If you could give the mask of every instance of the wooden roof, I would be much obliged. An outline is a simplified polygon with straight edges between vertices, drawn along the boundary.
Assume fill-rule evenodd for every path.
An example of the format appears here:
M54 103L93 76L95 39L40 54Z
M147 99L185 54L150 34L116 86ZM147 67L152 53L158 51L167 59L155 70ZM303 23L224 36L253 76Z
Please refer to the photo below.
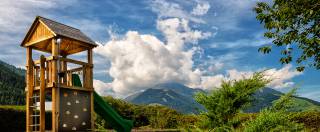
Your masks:
M62 39L62 41L61 46L68 47L65 49L66 54L70 54L82 51L86 49L94 48L98 45L88 37L82 32L78 29L46 18L39 16L37 16L21 44L21 46L26 47L31 46L35 48L36 49L41 50L46 52L50 52L51 50L51 46L50 40L56 37L58 37ZM72 47L77 48L79 49L72 49ZM73 51L68 51L66 50L71 50Z

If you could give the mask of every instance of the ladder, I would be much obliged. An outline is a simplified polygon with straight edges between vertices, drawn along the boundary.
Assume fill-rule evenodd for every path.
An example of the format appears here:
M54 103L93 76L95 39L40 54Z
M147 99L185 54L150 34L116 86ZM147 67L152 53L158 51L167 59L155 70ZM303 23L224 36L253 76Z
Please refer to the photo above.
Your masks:
M33 103L32 104L34 105L30 106L29 105L30 109L32 109L33 112L31 116L32 120L32 124L29 125L30 128L31 126L31 131L35 132L36 131L40 131L40 110L39 112L40 106L36 103L39 102L40 102L40 98L39 93L33 93L33 96L31 97L30 98Z

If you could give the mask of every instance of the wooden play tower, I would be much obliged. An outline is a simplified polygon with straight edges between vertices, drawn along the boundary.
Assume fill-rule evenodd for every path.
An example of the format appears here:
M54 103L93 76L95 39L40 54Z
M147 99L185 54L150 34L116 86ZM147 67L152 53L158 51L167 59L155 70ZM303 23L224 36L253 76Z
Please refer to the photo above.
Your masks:
M26 132L37 131L43 132L46 131L51 131L55 132L60 131L84 131L93 130L94 126L93 117L94 110L93 109L93 70L92 49L97 46L95 43L78 29L53 21L49 19L37 16L21 44L21 46L26 48L26 67L27 71L26 80ZM83 51L87 52L87 59L85 62L69 58L69 55L75 54ZM81 84L76 86L73 81L73 76L76 73L82 73L82 76L80 76ZM37 54L33 54L33 50L37 50L46 53L47 56ZM33 60L33 56L37 58L39 60Z

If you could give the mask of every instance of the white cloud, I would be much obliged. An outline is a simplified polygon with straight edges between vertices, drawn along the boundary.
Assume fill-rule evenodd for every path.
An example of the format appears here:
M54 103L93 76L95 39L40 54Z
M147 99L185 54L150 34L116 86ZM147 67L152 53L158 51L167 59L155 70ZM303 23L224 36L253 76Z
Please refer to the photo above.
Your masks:
M209 9L210 7L210 5L206 2L194 1L197 2L197 6L191 11L191 13L187 10L185 9L177 3L166 1L168 0L153 0L150 4L151 10L157 13L159 18L181 18L197 23L205 23L205 21L197 16L205 15Z
M210 8L210 4L208 2L204 2L202 3L198 3L196 7L194 8L193 9L191 13L191 14L199 16L206 14Z
M292 66L293 65L290 64L286 65L282 68L278 70L274 68L272 69L267 70L263 73L265 74L267 78L272 79L272 81L267 85L270 87L275 88L279 88L292 87L294 84L294 82L290 81L293 77L297 76L302 74L302 72L299 72L294 69L294 67L292 70Z
M117 96L112 89L112 87L111 83L106 83L100 80L98 80L94 79L93 82L94 87L96 92L101 95L105 96L108 95Z
M25 51L23 48L19 48L19 45L36 15L50 16L49 12L55 9L60 8L64 8L76 2L75 0L66 1L62 0L43 1L35 0L21 0L17 1L7 0L1 0L0 5L0 46L3 48L0 48L0 59L8 63L21 67L25 64L25 57L23 57L25 55ZM22 56L18 56L15 54L21 54Z
M284 88L291 87L295 84L291 79L297 76L302 74L303 73L296 71L293 67L292 69L292 65L288 64L289 65L286 65L280 69L276 69L274 68L266 70L262 73L264 74L266 79L270 79L272 81L266 85L269 87L274 88ZM228 70L226 75L218 74L219 75L207 76L202 76L202 80L200 85L197 87L201 87L207 90L209 90L220 86L222 80L228 81L229 80L239 80L245 78L251 77L253 75L254 71L240 71L233 69L232 70Z
M157 27L164 35L167 41L163 42L153 35L145 34L142 35L134 31L129 31L124 38L111 40L104 45L102 45L95 49L96 53L106 57L106 59L111 60L111 67L109 70L110 76L113 77L112 87L115 92L123 95L148 88L158 83L171 82L179 82L183 84L188 84L199 83L200 79L201 71L197 69L193 70L193 62L192 57L195 52L195 48L185 49L187 43L197 43L198 40L206 38L210 36L210 33L204 33L200 31L190 29L187 20L175 18L170 18L172 19L158 20Z
M209 46L212 48L232 48L247 47L245 46L252 47L256 47L272 43L272 39L268 39L263 36L263 32L259 32L261 33L254 34L251 38L242 39L238 39L234 41L217 42L214 43Z

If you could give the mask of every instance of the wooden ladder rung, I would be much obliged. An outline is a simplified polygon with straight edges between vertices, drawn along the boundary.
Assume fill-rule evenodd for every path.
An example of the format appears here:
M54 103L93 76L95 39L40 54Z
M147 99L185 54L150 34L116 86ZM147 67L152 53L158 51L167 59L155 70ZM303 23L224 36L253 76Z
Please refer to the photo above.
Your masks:
M28 125L31 126L40 126L40 124L34 124L32 125Z
M30 106L28 107L35 108L40 107L38 106Z

